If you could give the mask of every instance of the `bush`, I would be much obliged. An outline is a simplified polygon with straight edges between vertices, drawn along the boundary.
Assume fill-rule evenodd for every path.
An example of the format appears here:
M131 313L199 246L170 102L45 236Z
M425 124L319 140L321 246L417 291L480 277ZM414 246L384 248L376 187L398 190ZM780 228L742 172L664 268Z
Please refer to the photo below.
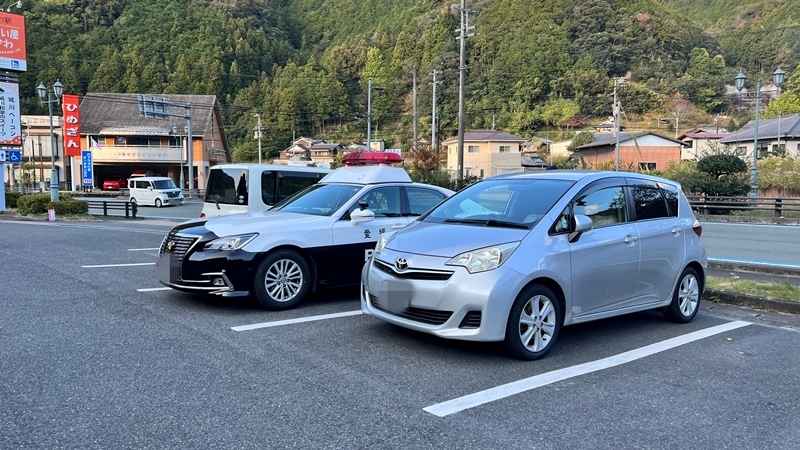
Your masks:
M16 209L18 206L18 201L22 194L18 192L6 191L5 194L6 208L12 208Z
M60 201L53 202L49 202L46 206L47 209L53 209L57 215L78 214L88 214L88 202L83 200L75 200L70 197L66 197Z
M17 204L18 211L21 215L36 214L42 214L47 212L46 205L50 202L51 194L49 193L44 193L42 194L24 195L19 198Z

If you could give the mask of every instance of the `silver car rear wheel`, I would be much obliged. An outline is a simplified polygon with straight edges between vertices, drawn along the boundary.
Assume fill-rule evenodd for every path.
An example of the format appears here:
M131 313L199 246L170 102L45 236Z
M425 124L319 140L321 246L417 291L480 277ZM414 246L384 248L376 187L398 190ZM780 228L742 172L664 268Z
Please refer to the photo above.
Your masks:
M687 267L682 273L674 292L672 301L665 311L665 317L671 321L681 323L686 323L692 320L697 313L700 301L702 290L702 286L697 273L693 268Z
M554 344L559 332L563 318L560 304L554 293L544 286L536 285L523 289L511 309L507 326L505 344L508 351L515 357L526 360L534 360L543 357Z
M309 288L310 273L307 263L303 257L295 252L288 250L281 250L270 255L262 262L256 274L254 289L258 303L265 308L280 310L292 308L304 298Z

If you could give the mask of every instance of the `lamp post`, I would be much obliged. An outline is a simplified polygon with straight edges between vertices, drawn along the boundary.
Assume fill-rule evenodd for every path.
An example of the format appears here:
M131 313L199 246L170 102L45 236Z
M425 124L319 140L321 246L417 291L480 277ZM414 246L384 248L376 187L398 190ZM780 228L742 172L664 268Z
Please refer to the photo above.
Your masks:
M758 151L758 135L761 89L761 78L757 79L756 94L756 104L754 130L754 146L752 158L751 177L751 188L750 197L758 197L758 171L757 167ZM785 76L785 72L779 67L773 73L773 81L779 92ZM735 85L740 94L747 78L741 71L735 78ZM771 90L768 92L774 92Z
M188 126L183 126L184 134L182 135L178 134L178 130L177 126L172 126L173 135L178 136L180 148L180 166L179 183L180 189L184 189L185 184L183 167L184 155L184 150L185 143L183 137L184 135L188 135Z
M48 89L41 82L37 88L37 93L40 99L40 104L48 104L51 145L51 180L50 185L51 197L51 201L59 201L58 172L55 163L55 155L56 149L55 136L53 126L53 116L52 103L60 104L60 100L63 93L63 85L57 80L52 86L52 91ZM51 98L54 94L55 98Z
M261 117L260 113L256 113L252 115L257 118L257 127L255 131L255 136L258 140L258 163L261 164L262 162L262 143L261 138L262 132Z

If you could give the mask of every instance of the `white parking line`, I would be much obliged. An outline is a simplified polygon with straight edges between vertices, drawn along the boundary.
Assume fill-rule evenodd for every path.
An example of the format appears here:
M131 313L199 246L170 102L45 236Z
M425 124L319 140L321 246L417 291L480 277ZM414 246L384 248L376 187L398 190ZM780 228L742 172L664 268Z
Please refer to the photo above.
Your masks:
M617 366L708 337L728 331L743 327L752 323L742 321L735 321L683 335L626 352L606 358L538 375L430 406L422 409L439 417L444 417L464 410L530 390L578 376Z
M361 310L347 312L336 313L285 320L233 327L230 328L235 331L246 331L255 329L272 327L293 324L330 319L358 315L362 314Z
M120 267L141 266L156 265L155 261L150 263L140 263L118 264L96 265L84 265L80 267L84 268L99 268Z
M158 291L171 290L171 288L167 287L160 287L158 288L149 288L137 289L138 292L149 292Z
M159 248L139 248L135 249L128 249L128 251L156 251L161 249Z

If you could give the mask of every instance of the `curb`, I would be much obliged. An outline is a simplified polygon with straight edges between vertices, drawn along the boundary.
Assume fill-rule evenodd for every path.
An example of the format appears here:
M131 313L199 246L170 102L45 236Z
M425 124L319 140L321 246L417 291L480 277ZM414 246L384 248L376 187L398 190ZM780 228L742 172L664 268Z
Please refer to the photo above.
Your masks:
M788 314L800 315L800 302L776 299L769 298L726 291L706 288L704 294L708 295L708 301L716 302L762 310L770 311Z
M791 266L776 264L765 264L753 263L751 262L746 264L732 261L714 261L708 260L708 267L710 268L728 270L735 270L759 273L765 273L779 275L800 276L800 266Z

